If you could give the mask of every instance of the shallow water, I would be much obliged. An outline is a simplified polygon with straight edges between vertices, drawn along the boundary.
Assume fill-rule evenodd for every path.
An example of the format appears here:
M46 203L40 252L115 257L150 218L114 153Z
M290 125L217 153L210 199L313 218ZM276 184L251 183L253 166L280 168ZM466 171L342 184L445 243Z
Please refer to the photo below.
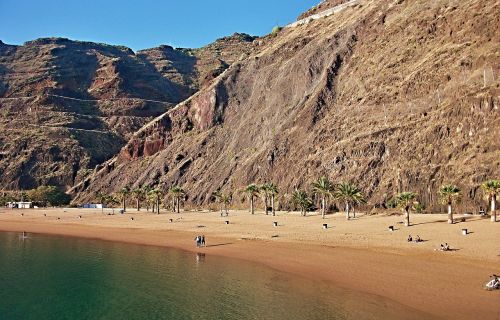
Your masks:
M397 310L385 300L373 297L364 297L319 283L291 276L259 265L226 258L190 253L174 249L126 244L103 241L29 234L27 239L22 239L18 233L0 233L0 319L220 319L228 320L263 319L366 319L387 318L392 313L399 313L398 319L403 317L405 309Z

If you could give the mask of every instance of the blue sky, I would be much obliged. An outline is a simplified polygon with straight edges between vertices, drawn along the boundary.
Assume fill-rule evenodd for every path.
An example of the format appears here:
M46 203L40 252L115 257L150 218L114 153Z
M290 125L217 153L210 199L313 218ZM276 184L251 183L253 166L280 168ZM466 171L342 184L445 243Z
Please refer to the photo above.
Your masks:
M42 37L66 37L71 39L100 42L119 45L124 45L136 50L167 44L177 47L199 47L209 43L218 38L237 32L243 32L255 35L268 34L275 25L283 25L295 20L300 13L317 4L320 0L166 0L100 0L0 0L0 41L11 44L21 44L26 41Z

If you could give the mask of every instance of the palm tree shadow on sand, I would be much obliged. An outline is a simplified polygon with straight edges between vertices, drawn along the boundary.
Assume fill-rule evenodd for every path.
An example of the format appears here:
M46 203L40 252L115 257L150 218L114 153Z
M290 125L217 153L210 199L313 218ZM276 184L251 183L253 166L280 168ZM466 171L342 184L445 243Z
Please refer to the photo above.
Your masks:
M209 247L213 247L222 246L234 244L231 242L227 242L229 243L223 243L210 245L204 246L208 248Z
M443 219L439 220L425 222L417 223L411 223L412 226L421 225L427 224L440 223L447 222L447 220Z

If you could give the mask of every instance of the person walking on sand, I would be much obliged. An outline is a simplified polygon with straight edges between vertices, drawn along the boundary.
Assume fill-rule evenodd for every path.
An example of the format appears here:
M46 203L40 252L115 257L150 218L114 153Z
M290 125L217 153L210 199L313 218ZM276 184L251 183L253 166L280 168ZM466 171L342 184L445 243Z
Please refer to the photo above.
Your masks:
M201 245L205 247L205 237L203 234L201 237Z
M199 235L195 237L196 245L198 247L200 247L201 239L201 238Z

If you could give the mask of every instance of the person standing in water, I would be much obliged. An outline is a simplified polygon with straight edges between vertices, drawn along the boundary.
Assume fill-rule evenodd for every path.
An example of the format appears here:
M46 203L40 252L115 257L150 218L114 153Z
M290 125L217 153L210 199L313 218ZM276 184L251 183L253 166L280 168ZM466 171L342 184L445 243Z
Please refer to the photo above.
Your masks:
M204 246L205 246L205 237L203 234L201 237L201 245Z
M201 242L201 238L199 235L195 237L196 245L198 247L200 247Z

